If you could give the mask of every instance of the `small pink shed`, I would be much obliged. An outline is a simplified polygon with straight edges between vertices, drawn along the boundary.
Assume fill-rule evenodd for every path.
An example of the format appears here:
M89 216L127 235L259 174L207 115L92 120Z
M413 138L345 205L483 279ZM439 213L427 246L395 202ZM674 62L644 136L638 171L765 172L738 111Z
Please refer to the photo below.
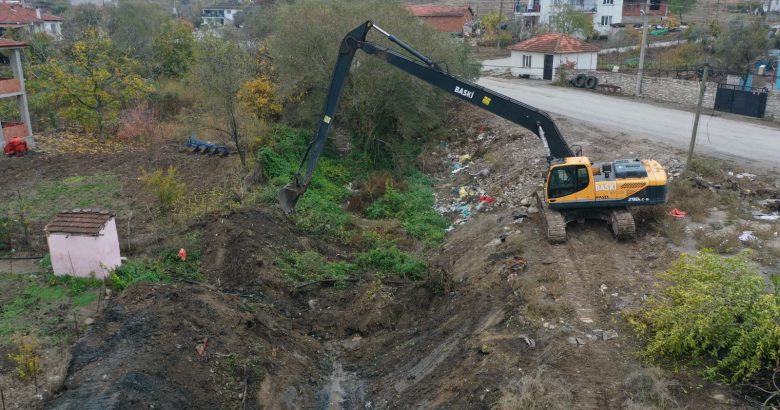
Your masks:
M46 227L47 239L51 257L52 267L55 275L68 275L80 277L88 277L93 276L98 279L102 279L108 276L110 272L121 264L118 236L114 214L109 212L86 209L76 209L61 212Z

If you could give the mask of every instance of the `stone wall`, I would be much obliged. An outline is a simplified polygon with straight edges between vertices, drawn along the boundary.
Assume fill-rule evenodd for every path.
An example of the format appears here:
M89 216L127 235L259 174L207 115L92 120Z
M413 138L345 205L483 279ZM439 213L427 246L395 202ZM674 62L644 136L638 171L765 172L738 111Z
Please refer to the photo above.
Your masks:
M642 94L646 98L661 101L672 102L695 108L698 99L699 85L697 81L658 77L643 76ZM601 71L595 73L599 80L599 84L613 84L621 87L621 93L627 95L634 95L636 83L636 75ZM770 91L767 102L765 118L773 121L780 122L780 91ZM708 82L702 107L710 109L714 108L714 103L717 86L715 82ZM593 75L593 71L587 74Z

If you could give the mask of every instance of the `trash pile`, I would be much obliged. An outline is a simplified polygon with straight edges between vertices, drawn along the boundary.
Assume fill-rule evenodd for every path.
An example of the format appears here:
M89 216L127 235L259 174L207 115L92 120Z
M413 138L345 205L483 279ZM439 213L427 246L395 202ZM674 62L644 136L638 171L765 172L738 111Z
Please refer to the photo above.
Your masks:
M436 210L443 216L452 217L454 226L464 224L475 212L490 212L496 204L497 198L488 194L486 190L482 188L479 179L489 176L490 172L489 168L484 168L474 173L468 172L473 164L470 154L453 154L448 157L450 165L452 179L458 180L452 184L450 192L446 195L436 195ZM465 181L458 185L457 181Z

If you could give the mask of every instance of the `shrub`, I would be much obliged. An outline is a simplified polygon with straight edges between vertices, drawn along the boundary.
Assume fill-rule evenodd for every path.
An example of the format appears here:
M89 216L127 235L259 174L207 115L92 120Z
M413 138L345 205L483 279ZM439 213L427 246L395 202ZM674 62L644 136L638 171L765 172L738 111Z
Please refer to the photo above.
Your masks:
M181 280L202 281L203 277L199 272L201 260L201 252L197 250L188 251L187 261L182 261L178 258L178 249L165 249L155 259L149 259L129 260L125 262L111 273L110 279L113 288L120 291L131 285L141 282L167 282L173 280Z
M671 269L659 276L670 284L659 296L651 300L649 306L631 320L637 330L650 338L644 354L655 359L668 359L678 364L703 365L705 376L731 382L745 381L760 372L780 365L780 292L768 293L763 278L748 261L745 254L729 257L722 257L709 252L702 252L695 256L683 255Z
M504 410L523 409L528 410L545 409L560 410L572 408L574 403L572 392L566 387L566 383L540 370L538 370L531 374L524 376L517 382L510 384L509 388L504 392L498 404L498 408Z
M165 173L162 169L157 169L153 172L149 173L142 169L140 178L142 182L158 199L164 209L169 209L178 201L183 197L186 191L186 185L178 180L175 167L171 166Z

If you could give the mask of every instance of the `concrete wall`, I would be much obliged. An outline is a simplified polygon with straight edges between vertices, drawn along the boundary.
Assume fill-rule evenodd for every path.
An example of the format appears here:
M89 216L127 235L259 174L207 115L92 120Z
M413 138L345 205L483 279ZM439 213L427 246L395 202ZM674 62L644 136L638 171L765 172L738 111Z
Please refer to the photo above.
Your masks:
M655 100L677 103L694 108L698 99L699 85L697 81L657 77L643 76L642 92L643 97ZM599 79L599 84L611 84L621 86L621 94L634 95L636 80L636 75L599 71L595 74ZM780 122L780 91L770 91L767 101L765 118ZM712 109L714 105L717 83L709 81L703 102L703 108Z
M113 269L121 265L118 236L115 220L110 219L98 236L71 235L60 233L50 233L47 238L51 257L52 267L55 275L68 275L82 277L89 277L93 275L98 279L102 279L108 276Z

